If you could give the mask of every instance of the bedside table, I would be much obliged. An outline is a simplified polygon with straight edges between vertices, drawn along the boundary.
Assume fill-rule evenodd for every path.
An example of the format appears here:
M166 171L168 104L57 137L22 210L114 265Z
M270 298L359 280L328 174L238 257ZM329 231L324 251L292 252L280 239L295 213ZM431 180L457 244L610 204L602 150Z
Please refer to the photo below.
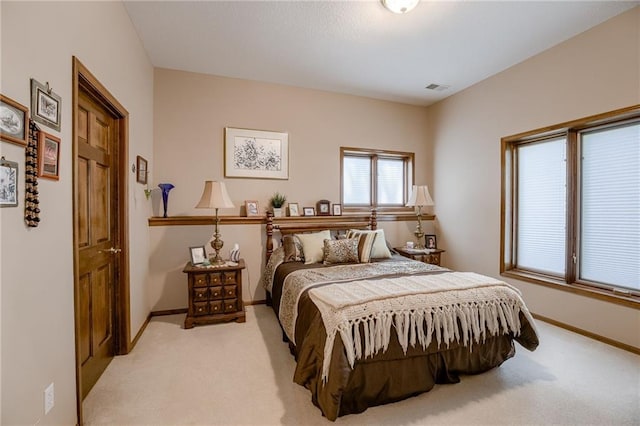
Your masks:
M445 250L438 249L434 249L429 253L417 253L411 250L404 247L395 247L394 249L400 254L405 257L416 260L426 263L435 265L440 266L441 260L441 253L445 252Z
M188 311L184 324L185 329L191 329L194 325L233 321L240 322L246 322L245 313L242 298L242 271L245 267L244 259L240 259L236 266L209 267L193 266L189 261L183 270L188 276Z

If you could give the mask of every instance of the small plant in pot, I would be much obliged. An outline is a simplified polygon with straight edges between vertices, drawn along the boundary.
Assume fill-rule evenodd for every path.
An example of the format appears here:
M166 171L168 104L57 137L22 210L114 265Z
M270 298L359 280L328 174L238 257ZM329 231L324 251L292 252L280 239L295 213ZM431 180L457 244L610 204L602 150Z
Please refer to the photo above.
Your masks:
M283 217L283 207L286 200L286 196L276 191L269 200L273 211L274 217Z

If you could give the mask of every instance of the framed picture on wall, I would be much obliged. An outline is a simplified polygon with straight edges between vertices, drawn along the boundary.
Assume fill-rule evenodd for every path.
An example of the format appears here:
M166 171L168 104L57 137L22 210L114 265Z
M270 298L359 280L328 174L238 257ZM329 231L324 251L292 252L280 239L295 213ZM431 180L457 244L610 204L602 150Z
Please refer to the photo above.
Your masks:
M143 184L147 184L147 178L148 164L147 160L140 156L136 156L136 182Z
M16 207L18 204L18 164L19 163L5 160L4 156L0 160L0 207Z
M3 95L0 95L0 139L18 145L23 146L27 146L28 128L28 120L29 116L28 109L24 106Z
M41 131L39 132L38 149L38 176L44 178L54 180L59 180L60 143L60 138Z
M288 179L288 133L234 128L225 127L224 162L225 177L255 178L266 179Z
M45 125L60 132L61 120L61 111L62 105L61 97L54 93L47 82L46 86L31 78L31 104L32 118L37 122Z

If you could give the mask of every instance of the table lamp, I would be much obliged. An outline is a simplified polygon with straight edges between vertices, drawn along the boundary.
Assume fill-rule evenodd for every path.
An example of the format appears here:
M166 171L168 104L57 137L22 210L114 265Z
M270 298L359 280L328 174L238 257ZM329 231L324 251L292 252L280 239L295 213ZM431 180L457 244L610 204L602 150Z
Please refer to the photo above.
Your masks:
M414 235L416 236L417 242L416 248L420 249L424 249L423 240L424 234L421 223L421 208L427 206L433 206L434 203L429 193L428 187L425 185L413 185L411 194L408 202L405 206L417 207L416 216L417 214L418 223Z
M216 181L205 181L204 191L199 202L194 208L198 208L215 209L215 230L211 244L212 247L215 251L215 256L211 261L211 265L222 265L226 263L220 256L219 252L225 243L220 239L220 235L218 227L219 223L218 208L231 208L235 207L228 194L224 183Z

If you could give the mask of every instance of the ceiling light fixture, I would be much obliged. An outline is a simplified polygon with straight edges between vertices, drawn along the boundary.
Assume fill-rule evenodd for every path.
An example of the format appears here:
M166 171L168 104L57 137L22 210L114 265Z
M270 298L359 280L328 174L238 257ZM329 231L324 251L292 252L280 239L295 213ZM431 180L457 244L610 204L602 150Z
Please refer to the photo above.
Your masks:
M392 12L398 14L402 14L406 13L410 11L416 7L420 0L381 0L382 5L387 9Z

